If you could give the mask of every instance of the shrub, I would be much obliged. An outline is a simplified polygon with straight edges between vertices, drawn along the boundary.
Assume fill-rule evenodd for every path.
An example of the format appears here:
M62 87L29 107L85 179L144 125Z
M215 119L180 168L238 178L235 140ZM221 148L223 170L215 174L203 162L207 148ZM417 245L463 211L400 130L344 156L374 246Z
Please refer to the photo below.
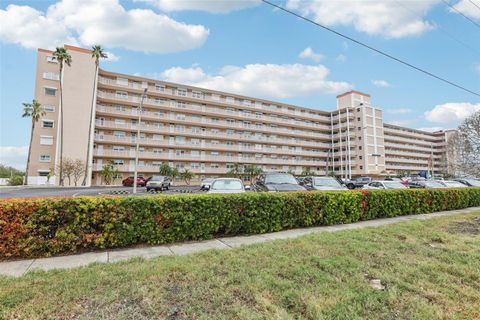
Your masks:
M8 179L8 184L11 186L15 186L22 185L23 183L24 177L21 175L14 175L14 176Z
M20 257L36 257L104 248L122 247L141 243L156 244L169 243L177 241L209 239L218 235L233 235L272 232L290 228L349 223L362 220L455 209L480 205L480 188L459 189L393 190L316 192L220 194L190 195L161 195L153 197L99 197L12 199L0 201L0 259Z

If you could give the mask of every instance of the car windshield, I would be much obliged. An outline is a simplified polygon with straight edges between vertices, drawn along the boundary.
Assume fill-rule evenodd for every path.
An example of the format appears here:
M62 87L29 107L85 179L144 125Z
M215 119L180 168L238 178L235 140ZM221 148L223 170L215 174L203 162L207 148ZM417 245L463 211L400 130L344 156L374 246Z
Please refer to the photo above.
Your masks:
M480 187L480 180L472 179L467 179L466 182L473 186Z
M240 181L236 180L216 180L212 185L212 190L241 190L243 189L242 184Z
M394 189L407 188L407 187L399 182L393 181L387 181L383 183L386 189Z
M331 187L340 188L342 187L340 183L334 179L332 178L313 178L314 186L320 186Z
M297 180L291 175L289 174L273 174L269 175L266 175L265 180L265 184L298 184Z
M164 179L164 177L162 176L151 176L153 177L149 180L152 181L163 181Z
M425 181L424 183L426 187L431 188L440 188L444 187L441 183L434 181Z
M208 183L212 183L214 179L206 179L202 181L203 184Z
M448 187L465 187L465 185L459 182L455 181L445 181L442 183Z

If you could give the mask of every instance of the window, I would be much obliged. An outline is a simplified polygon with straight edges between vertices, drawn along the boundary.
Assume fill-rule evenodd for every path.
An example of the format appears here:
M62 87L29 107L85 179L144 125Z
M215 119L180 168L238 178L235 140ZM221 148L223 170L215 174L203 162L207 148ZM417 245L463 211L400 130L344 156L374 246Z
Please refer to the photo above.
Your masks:
M159 141L163 140L163 135L154 134L153 136L153 140Z
M56 88L44 87L44 94L48 96L56 96L56 90L57 90Z
M120 152L121 152L125 151L125 147L123 146L113 146L113 151Z
M114 131L114 137L119 138L124 138L126 135L126 133L122 131Z
M203 93L198 91L192 91L192 97L196 98L203 99Z
M191 169L200 169L200 164L198 163L191 163Z
M125 123L125 119L115 119L115 124L120 125L125 125L126 121Z
M176 114L176 119L179 120L185 120L186 118L185 114Z
M59 74L52 72L44 72L43 75L43 79L52 80L59 80Z
M178 89L177 94L180 96L186 96L187 94L187 90L183 89Z
M163 150L161 149L155 148L154 150L153 148L153 153L156 154L161 154Z
M218 163L211 163L210 168L214 169L218 169L220 167Z
M124 164L124 160L120 160L116 159L112 161L114 165L122 165Z
M185 126L183 125L176 125L175 127L175 131L180 132L185 132Z
M55 111L55 107L51 105L44 105L43 107L45 112L53 112Z
M192 150L191 152L191 156L194 157L200 157L200 152L197 150Z
M117 77L116 81L117 83L117 84L121 85L128 86L128 79L124 78Z
M116 91L116 97L118 98L122 98L124 99L128 97L128 93L124 91Z
M43 145L53 145L53 136L41 136L40 139L40 144Z
M194 133L199 133L201 132L201 128L199 127L191 127L191 132Z
M182 136L179 136L175 137L175 142L178 144L185 144L186 142L186 138Z
M44 170L39 170L37 171L39 176L44 177L48 177L50 171Z
M186 108L186 103L182 101L177 101L177 102L176 104L178 108Z
M175 167L178 169L183 169L185 166L185 164L183 163L175 163Z
M358 116L357 121L361 121L361 118L359 117Z
M165 86L157 84L155 86L156 91L163 92L165 91Z
M47 56L46 59L47 62L50 63L57 63L57 60L55 56Z
M185 150L176 150L175 154L177 155L175 156L181 156L185 155Z
M121 105L116 105L115 107L115 111L121 112L125 112L126 111L126 107Z
M54 121L50 120L42 120L42 128L54 128Z
M47 155L43 154L45 155L40 155L40 159L39 157L40 162L50 162L51 160L51 156L49 155Z
M200 139L191 139L190 141L192 145L200 145Z

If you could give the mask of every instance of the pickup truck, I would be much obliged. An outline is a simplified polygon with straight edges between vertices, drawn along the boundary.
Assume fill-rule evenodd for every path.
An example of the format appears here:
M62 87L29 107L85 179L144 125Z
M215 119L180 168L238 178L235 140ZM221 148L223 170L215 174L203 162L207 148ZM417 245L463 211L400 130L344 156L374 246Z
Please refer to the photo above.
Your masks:
M361 177L354 179L345 181L345 184L348 189L362 188L364 186L372 182L372 178L368 177Z

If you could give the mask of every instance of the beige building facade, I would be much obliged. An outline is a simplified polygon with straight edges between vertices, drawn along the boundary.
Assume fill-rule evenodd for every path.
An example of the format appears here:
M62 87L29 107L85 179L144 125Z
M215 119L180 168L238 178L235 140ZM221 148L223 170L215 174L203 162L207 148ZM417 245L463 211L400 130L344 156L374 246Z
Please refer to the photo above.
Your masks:
M411 174L429 170L442 173L448 132L441 131L432 133L383 123L382 110L374 107L368 94L356 91L351 91L338 96L336 109L328 112L223 92L111 72L101 69L95 75L95 63L88 50L65 45L73 60L71 67L65 66L63 77L63 157L90 163L87 185L102 185L101 168L112 161L120 174L115 182L120 184L121 178L133 175L135 160L135 147L138 139L139 147L138 175L148 176L158 173L160 164L167 163L181 171L187 169L195 173L198 179L225 175L236 163L256 165L266 171L289 171L298 174L307 169L320 176L332 172L346 179L358 176L383 176L407 172ZM58 63L54 59L50 50L38 49L35 97L44 107L47 112L35 129L28 178L29 184L46 184L49 170L58 167L60 139L60 111ZM58 176L52 176L47 183L58 184ZM145 88L147 93L141 110L140 101ZM90 113L93 108L94 114L90 123ZM85 158L90 147L90 159ZM90 127L93 135L88 139Z

